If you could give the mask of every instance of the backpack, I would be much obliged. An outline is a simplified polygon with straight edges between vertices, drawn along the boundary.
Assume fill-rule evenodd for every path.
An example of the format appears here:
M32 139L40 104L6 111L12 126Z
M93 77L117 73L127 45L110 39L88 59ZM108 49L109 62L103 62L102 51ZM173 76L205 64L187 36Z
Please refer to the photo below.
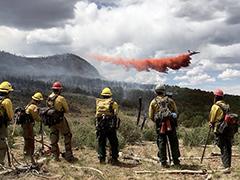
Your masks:
M0 97L0 126L4 123L6 112L2 104L2 103L5 98L6 97Z
M14 120L16 123L17 124L23 124L30 123L34 122L33 117L32 119L31 115L26 113L26 110L28 106L24 108L22 107L17 107L14 112Z
M10 121L8 120L10 120L7 114L6 110L3 105L2 102L6 99L8 98L4 96L0 96L0 127L3 125L7 126L8 125Z
M112 98L104 99L97 98L96 101L96 117L101 117L105 115L106 116L112 116L114 115L113 106L112 108L114 101L113 102Z
M222 109L223 113L224 113L222 118L217 129L217 132L221 134L227 127L235 134L237 131L238 133L238 127L240 124L239 118L237 114L233 113L230 113L230 108L228 104L219 103L217 102L218 103L214 103Z
M160 122L165 120L167 118L171 117L171 113L172 113L170 109L169 108L169 100L167 96L166 97L160 98L155 98L155 100L157 103L158 108L158 112L156 113L154 119L155 117L155 120L161 121Z
M64 115L64 113L60 111L57 111L54 107L54 105L55 101L58 96L59 95L55 95L52 97L48 97L47 102L47 107L41 108L40 111L40 115L42 119L44 125L49 126L49 127L53 125L58 124L62 119L63 121Z

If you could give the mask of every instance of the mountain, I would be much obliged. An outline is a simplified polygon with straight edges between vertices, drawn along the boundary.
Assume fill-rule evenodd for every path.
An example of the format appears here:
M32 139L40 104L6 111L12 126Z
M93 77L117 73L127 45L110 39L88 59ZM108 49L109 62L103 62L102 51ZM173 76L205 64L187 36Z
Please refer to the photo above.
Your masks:
M62 79L67 79L72 77L77 78L77 77L86 78L100 78L99 73L95 67L82 58L73 54L68 54L56 55L44 57L29 57L17 56L0 50L0 75L2 76L25 77L29 77L40 80L50 80L56 77L62 77Z

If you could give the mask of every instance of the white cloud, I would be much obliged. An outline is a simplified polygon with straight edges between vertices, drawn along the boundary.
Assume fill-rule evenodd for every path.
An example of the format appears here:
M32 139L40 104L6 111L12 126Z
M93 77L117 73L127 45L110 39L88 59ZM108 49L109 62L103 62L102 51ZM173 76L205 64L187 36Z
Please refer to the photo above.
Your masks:
M222 73L218 75L218 78L225 80L229 80L233 78L239 78L240 76L240 71L239 70L231 69L226 69L226 70L222 72Z
M25 48L26 48L26 44L24 43L26 35L26 32L18 30L18 29L6 27L4 26L0 26L0 49L3 50L5 50L14 53L24 52Z
M224 64L238 64L240 63L239 59L240 55L239 47L240 49L240 40L238 43L234 43L230 45L224 45L224 46L213 44L208 44L203 50L203 54L204 52L206 57L208 54L208 58L214 60L214 63L219 64L219 63ZM232 59L229 58L233 57L232 58Z
M215 78L211 76L204 72L204 69L200 67L196 67L186 72L185 75L181 76L177 76L173 79L180 82L177 84L180 86L189 86L200 85L204 83L210 83L215 82Z
M240 95L239 93L240 91L240 85L234 85L232 86L226 86L222 88L225 93L228 94Z
M28 33L28 34L26 37L27 44L36 44L34 43L41 44L46 44L50 45L50 44L54 45L58 45L69 44L71 43L71 37L67 34L65 30L58 28L51 28L49 29L42 29L34 30Z
M128 77L126 80L128 82L132 82L146 84L160 84L158 83L162 84L166 83L167 79L166 75L164 74L160 74L154 71L149 71L151 72L137 72L137 73L133 75Z
M156 72L137 72L133 70L126 70L118 66L110 65L103 63L96 62L90 59L90 62L95 65L102 75L111 80L124 80L136 82L154 82L163 80L166 83L172 83L172 80L179 81L180 85L205 88L206 84L215 83L216 77L220 81L227 80L227 69L232 69L236 75L236 71L240 71L240 63L239 59L240 55L240 36L237 36L239 27L237 19L238 16L235 11L231 11L233 5L239 8L239 4L237 0L227 0L223 2L219 0L208 1L208 0L199 1L171 0L167 1L153 0L130 0L108 1L94 0L86 1L78 1L75 5L74 14L74 18L67 21L60 27L53 27L46 29L37 29L25 31L7 27L0 27L0 49L24 55L45 55L59 53L71 52L83 57L90 53L129 57L130 58L162 57L169 56L184 52L189 49L202 51L199 55L193 56L192 63L189 68L184 68L178 71L169 70L169 74L160 74ZM210 8L201 9L202 6ZM231 20L231 24L227 23Z

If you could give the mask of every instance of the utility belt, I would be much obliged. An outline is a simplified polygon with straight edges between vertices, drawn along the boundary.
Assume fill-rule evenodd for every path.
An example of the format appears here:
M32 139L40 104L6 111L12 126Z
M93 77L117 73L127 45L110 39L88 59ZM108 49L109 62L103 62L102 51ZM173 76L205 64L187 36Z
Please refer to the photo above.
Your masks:
M63 122L64 116L64 112L62 111L57 111L56 109L52 108L42 108L40 111L40 115L42 118L43 124L50 127L54 125L59 124L62 120Z
M18 117L16 123L21 125L30 123L34 123L34 121L32 117L30 116L32 115L27 114L26 113L23 117L19 118Z
M100 117L97 117L96 122L96 129L99 130L114 129L118 129L120 125L120 119L115 115L104 115Z
M45 126L49 126L50 127L54 125L59 124L62 120L63 122L64 117L61 117L57 119L49 118L45 118L43 119L43 123Z

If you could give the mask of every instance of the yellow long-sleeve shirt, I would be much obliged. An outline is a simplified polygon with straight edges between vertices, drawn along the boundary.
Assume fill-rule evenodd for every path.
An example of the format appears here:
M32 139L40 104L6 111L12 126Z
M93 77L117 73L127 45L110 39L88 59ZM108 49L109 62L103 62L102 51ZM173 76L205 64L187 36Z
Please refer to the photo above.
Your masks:
M226 107L226 109L228 108L229 110L229 105L227 105L224 101L220 100L222 101L217 101L216 103L212 105L211 110L209 116L209 122L214 125L214 132L216 132L216 127L217 129L218 124L222 119L224 115L223 109L218 105L216 104L219 104Z
M8 98L6 98L2 100L1 104L2 108L6 111L6 113L8 120L11 120L9 121L13 120L14 115L12 103L10 99Z
M34 121L36 121L40 122L41 121L41 117L39 115L39 109L37 105L33 103L31 104L28 106L27 105L26 112L28 114L32 116L30 117L32 117Z
M54 102L54 107L57 111L61 111L65 113L67 113L69 111L69 107L67 102L65 98L63 96L59 95L58 94ZM55 93L51 93L49 96L49 98L52 98L57 95Z
M157 101L163 99L161 98L166 98L165 96L158 96L152 100L149 106L149 117L152 121L156 121L154 119L155 114L158 112L160 107L159 106ZM169 98L166 99L168 99L168 107L171 112L173 112L177 113L177 108L176 104L173 99Z
M113 106L114 115L118 115L119 107L119 105L115 102L114 101L112 108Z

